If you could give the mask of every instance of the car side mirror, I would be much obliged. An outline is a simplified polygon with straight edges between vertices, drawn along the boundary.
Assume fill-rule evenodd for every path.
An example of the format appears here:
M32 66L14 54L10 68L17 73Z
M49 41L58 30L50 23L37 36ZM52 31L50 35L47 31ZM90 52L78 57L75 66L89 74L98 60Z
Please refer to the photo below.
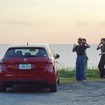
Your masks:
M58 59L60 56L61 55L57 54L55 55L55 59Z

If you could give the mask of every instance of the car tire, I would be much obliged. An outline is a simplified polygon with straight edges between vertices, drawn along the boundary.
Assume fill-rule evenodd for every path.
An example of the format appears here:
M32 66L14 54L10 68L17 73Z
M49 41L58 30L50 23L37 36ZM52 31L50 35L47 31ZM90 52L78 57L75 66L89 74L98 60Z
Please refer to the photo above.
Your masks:
M57 84L52 84L54 85L50 85L49 90L51 92L56 92L57 90Z
M6 90L6 86L0 86L0 92L5 92Z
M59 73L57 71L57 83L59 86L60 82Z
M60 83L60 79L58 78L57 83L59 86Z

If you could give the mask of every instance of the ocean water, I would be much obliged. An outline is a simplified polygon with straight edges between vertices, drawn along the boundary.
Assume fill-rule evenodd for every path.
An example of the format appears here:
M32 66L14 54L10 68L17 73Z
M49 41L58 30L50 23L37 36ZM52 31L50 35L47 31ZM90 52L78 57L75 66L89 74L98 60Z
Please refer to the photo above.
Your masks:
M75 51L74 54L72 51L73 45L65 44L63 45L52 45L52 47L54 51L55 52L59 54L60 56L59 61L58 59L59 64L57 65L61 68L63 67L66 68L75 68L76 60L77 55L76 55ZM89 59L88 62L88 67L91 68L97 68L100 58L99 53L100 55L100 51L98 51L96 50L97 46L98 45L91 45L91 48L89 48L85 51L87 51L87 55Z
M77 56L75 52L73 54L72 50L72 46L74 45L66 44L55 44L51 45L51 46L55 53L58 53L60 56L59 60L58 58L57 61L58 63L57 64L58 68L63 68L61 67L66 68L75 68L76 56ZM91 48L87 49L87 54L89 58L88 63L88 67L91 68L97 68L100 58L99 53L100 55L100 51L97 51L96 49L97 45L91 45ZM9 46L9 44L0 44L0 59L2 59L6 51Z

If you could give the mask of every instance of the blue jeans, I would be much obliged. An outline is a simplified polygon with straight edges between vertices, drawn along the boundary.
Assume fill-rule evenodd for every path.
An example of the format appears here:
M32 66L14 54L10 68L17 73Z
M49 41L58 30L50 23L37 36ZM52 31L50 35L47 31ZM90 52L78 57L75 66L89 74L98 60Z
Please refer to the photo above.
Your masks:
M85 56L77 56L76 65L76 80L81 80L81 81L85 79L85 68L86 60Z

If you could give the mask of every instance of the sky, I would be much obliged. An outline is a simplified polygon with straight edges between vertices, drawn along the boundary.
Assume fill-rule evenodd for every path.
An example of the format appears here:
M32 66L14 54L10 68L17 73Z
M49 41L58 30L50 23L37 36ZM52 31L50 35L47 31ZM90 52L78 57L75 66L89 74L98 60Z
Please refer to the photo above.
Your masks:
M93 44L97 44L99 43L101 38L105 37L105 0L0 0L0 44L4 44L11 43L9 44L18 43L27 43L25 42L34 43L39 43L60 44L71 44L76 43L78 38L86 38L88 43Z

